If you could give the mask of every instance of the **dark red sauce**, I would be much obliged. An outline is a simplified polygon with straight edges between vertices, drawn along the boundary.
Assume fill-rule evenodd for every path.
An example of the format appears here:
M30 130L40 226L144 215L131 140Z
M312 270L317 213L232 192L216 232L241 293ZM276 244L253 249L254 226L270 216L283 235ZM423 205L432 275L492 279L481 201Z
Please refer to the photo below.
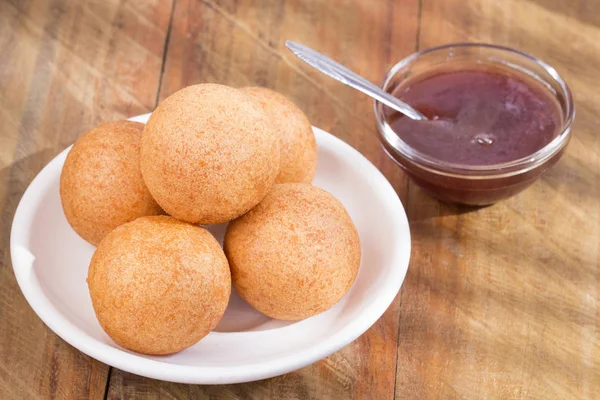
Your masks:
M386 109L386 116L390 125L402 140L415 149L440 161L474 166L505 163L529 156L547 145L559 134L563 123L560 106L549 90L536 80L522 73L491 65L468 64L464 65L452 64L452 68L439 68L409 79L393 90L392 94L419 110L428 117L430 121L414 121L390 109Z

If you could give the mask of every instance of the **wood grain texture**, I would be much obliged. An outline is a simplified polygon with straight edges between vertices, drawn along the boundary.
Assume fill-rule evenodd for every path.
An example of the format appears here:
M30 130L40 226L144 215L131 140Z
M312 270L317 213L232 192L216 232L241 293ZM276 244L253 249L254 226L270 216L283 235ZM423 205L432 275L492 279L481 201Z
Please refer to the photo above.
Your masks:
M13 1L1 0L0 5L0 170L0 206L2 211L0 283L0 399L102 399L106 388L108 367L82 354L57 337L38 319L21 294L12 271L8 244L11 224L17 204L28 184L48 161L87 130L101 122L149 111L155 106L170 6L167 2L147 1L133 4L101 1L73 2L65 0Z
M408 276L403 288L396 392L397 398L532 399L600 399L600 312L598 294L600 287L600 258L598 250L600 227L600 168L597 106L599 99L595 87L600 59L600 22L596 17L600 6L593 2L525 1L445 1L423 0L419 48L460 41L483 41L515 47L540 57L554 66L566 79L574 93L578 115L573 129L574 136L563 159L535 185L516 197L487 208L472 210L444 205L430 198L414 185L410 185L409 210L414 250Z
M160 97L164 98L181 88L194 83L216 82L237 87L253 85L268 86L286 95L302 108L313 124L330 132L354 146L382 170L401 196L405 199L407 181L402 173L384 154L378 142L370 99L314 71L295 58L284 46L285 39L298 41L330 55L371 80L380 81L391 64L415 50L418 4L415 0L376 2L366 0L353 2L352 7L346 7L347 2L242 0L234 1L193 1L177 0L175 8ZM399 303L397 298L385 315L361 338L327 359L288 375L250 384L208 387L172 384L154 381L113 369L108 398L166 398L317 399L393 399L395 377Z
M0 399L90 398L207 399L502 399L600 399L600 183L600 137L596 133L600 95L595 88L600 77L600 3L587 0L470 0L345 0L175 0L144 0L134 1L0 0L0 202L2 213L0 283ZM186 85L201 82L216 82L234 86L261 85L276 89L296 102L315 125L335 134L362 152L385 174L400 195L409 215L413 240L412 262L401 293L381 319L358 340L323 361L284 376L253 383L222 386L184 385L155 381L110 368L78 352L47 329L28 306L16 284L11 268L8 240L14 210L24 190L44 164L86 130L99 123L151 111L158 101ZM487 208L475 210L441 204L407 181L402 173L382 152L376 138L371 100L301 64L283 47L284 39L296 40L329 55L376 83L391 65L416 49L457 41L484 41L515 47L547 60L566 78L574 94L578 112L572 140L563 159L536 184L518 196Z

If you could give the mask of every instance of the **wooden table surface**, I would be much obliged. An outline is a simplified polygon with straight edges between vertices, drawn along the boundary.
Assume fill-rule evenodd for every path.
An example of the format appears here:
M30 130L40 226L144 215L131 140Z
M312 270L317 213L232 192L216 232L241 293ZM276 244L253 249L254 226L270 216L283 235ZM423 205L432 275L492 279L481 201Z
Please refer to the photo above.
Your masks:
M600 123L600 2L593 0L388 0L384 1L298 0L85 0L0 0L0 193L2 260L0 267L0 399L206 398L221 399L596 399L600 397L600 137L597 130ZM359 339L323 361L284 376L253 383L224 386L195 386L162 382L120 371L87 357L56 336L38 319L20 292L12 270L8 244L12 218L24 190L43 166L85 131L102 122L149 112L165 97L184 86L201 82L216 82L234 86L263 85L288 95L306 112L313 124L333 133L359 150L385 174L403 201L411 224L413 252L407 278L399 295L381 319ZM546 60L564 76L573 91L577 109L573 138L563 159L536 184L518 196L485 209L471 210L442 204L423 193L381 152L370 99L304 66L284 48L285 39L296 40L333 57L374 82L379 82L389 67L415 50L456 41L483 41L515 47Z

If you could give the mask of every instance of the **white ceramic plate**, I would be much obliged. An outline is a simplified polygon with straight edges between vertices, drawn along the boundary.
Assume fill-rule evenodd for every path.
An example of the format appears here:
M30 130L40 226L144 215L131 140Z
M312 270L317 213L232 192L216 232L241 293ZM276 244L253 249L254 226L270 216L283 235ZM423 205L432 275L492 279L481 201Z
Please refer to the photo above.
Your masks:
M215 331L191 348L170 356L144 356L121 348L104 333L96 319L85 282L89 261L95 248L83 240L70 228L63 213L59 196L59 176L69 148L59 154L33 180L20 202L13 222L11 236L11 253L14 271L22 292L33 309L49 328L66 341L89 356L119 369L152 378L177 382L201 384L222 384L258 380L290 372L328 356L354 340L363 333L383 314L399 291L407 271L410 253L410 232L404 209L396 193L381 173L362 155L344 142L318 128L314 128L318 146L318 167L314 184L332 193L345 205L358 230L362 248L362 261L358 276L351 290L340 302L327 312L299 322L275 321L255 311L234 293L224 316ZM222 240L225 224L209 227L218 239ZM146 123L149 114L132 119Z

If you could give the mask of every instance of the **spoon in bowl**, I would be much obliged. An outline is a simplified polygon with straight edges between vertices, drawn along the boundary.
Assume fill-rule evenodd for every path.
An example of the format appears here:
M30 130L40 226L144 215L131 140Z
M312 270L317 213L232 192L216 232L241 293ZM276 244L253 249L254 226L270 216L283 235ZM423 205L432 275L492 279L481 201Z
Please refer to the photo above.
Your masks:
M384 91L374 84L335 61L316 51L304 45L289 40L284 43L288 49L299 58L316 69L346 85L358 90L376 100L414 120L428 120L424 115L399 99Z

